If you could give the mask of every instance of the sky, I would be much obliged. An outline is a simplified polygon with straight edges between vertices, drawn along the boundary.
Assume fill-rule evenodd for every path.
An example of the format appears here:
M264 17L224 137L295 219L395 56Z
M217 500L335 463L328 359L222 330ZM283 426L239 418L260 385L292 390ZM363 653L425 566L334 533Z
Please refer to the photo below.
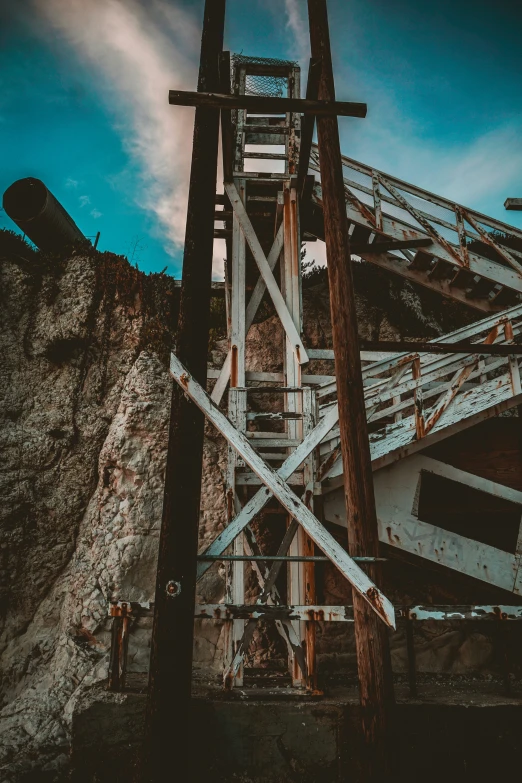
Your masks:
M88 237L100 232L99 249L124 254L142 270L181 275L185 215L194 109L168 105L168 89L196 89L203 5L203 0L0 0L0 192L18 178L30 176L41 178ZM522 213L504 211L503 202L508 195L522 197L522 49L520 42L522 3L502 0L339 0L328 0L337 98L368 103L367 119L339 118L343 154L521 228ZM242 54L298 60L305 70L310 54L305 0L227 0L225 48ZM222 248L215 244L215 277L220 276ZM0 210L0 228L17 228ZM310 244L310 253L321 254L320 243Z

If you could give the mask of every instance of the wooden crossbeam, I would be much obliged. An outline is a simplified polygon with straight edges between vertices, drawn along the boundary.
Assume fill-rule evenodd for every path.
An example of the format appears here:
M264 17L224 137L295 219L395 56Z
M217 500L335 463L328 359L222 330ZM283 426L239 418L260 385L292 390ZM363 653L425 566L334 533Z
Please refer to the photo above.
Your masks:
M466 211L463 212L465 218L468 222L478 232L483 242L494 248L501 258L519 273L522 272L522 266L505 247L501 246L480 224L473 216Z
M263 96L245 95L229 95L218 93L208 93L174 90L169 90L169 104L175 105L212 108L216 109L233 110L242 109L257 114L281 114L290 112L308 114L319 116L348 116L362 118L366 117L367 109L367 103L299 99L301 98L276 98Z
M382 621L390 627L395 628L395 616L392 604L373 583L305 505L291 490L281 477L271 469L253 449L245 436L235 428L229 420L216 406L201 386L190 375L175 355L171 353L170 371L173 377L183 390L244 460L292 517L296 519L316 545L330 558L332 562Z
M327 622L344 622L353 623L353 605L305 605L271 606L216 604L201 604L197 606L195 617L203 619L229 620L240 619L270 620L279 619ZM454 620L467 621L522 621L522 606L504 605L439 605L427 606L417 605L412 607L400 606L395 608L397 618L405 618L422 621L432 620L445 622Z
M315 115L312 114L304 116L301 129L301 138L299 154L298 171L298 182L297 189L300 196L303 196L303 189L305 184L311 152L315 122ZM319 80L321 69L321 61L310 58L309 65L306 93L306 99L311 100L316 100L318 95Z
M522 355L522 344L491 344L463 342L459 343L441 343L409 341L375 341L362 339L360 343L361 350L401 353L406 352L411 352L441 354L476 354L498 356Z
M505 209L507 210L522 211L522 198L507 198L504 204Z
M409 212L428 234L432 237L434 241L442 246L450 256L452 256L459 265L465 266L465 261L453 245L445 239L423 215L405 199L397 189L381 174L376 174L377 178L380 184L389 191L405 210Z
M402 240L392 240L375 243L351 243L350 250L352 254L375 254L411 248L427 247L433 244L433 240L429 238L418 238L420 239Z

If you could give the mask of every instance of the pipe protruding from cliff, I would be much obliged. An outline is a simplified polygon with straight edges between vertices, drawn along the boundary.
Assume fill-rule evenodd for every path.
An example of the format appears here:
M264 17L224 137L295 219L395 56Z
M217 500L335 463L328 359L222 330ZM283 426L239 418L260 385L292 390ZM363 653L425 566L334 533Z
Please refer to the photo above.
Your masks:
M28 177L16 181L6 189L3 195L3 206L6 213L35 245L43 251L60 251L73 244L87 240L66 210L48 189L42 181L36 178Z

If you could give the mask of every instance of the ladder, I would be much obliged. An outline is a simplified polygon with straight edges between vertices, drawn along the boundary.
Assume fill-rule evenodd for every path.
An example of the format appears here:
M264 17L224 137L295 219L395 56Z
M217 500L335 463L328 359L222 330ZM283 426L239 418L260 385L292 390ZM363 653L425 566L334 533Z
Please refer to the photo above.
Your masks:
M317 407L313 389L302 387L301 366L307 358L301 339L302 313L299 212L295 178L298 163L301 117L293 112L278 116L249 116L246 110L237 110L233 115L233 177L225 186L225 229L231 231L230 251L231 267L226 279L230 349L223 372L217 380L212 397L217 402L229 379L228 415L239 431L245 433L258 454L272 467L278 468L317 423ZM246 337L267 287L284 329L281 382L265 391L246 385ZM292 63L237 56L233 59L233 92L237 94L267 92L292 98L300 96L300 69ZM287 561L287 600L282 600L275 583L284 561L251 560L261 591L258 602L315 605L314 564L309 561ZM313 623L277 620L276 627L288 646L290 675L294 686L315 689L315 627ZM226 623L224 681L227 687L244 684L243 660L256 626L256 621L233 620ZM245 464L233 447L229 446L226 488L229 524L247 502L249 487L258 488L262 482ZM226 604L245 605L245 560L235 560L226 565ZM293 558L313 556L313 542L288 516L285 523L294 534L285 556ZM315 457L313 450L300 468L286 480L296 492L314 483ZM234 539L232 557L261 555L251 526ZM255 272L268 268L272 273L279 261L279 281L273 276L268 284L260 274L247 304L247 287ZM313 490L306 503L313 511Z

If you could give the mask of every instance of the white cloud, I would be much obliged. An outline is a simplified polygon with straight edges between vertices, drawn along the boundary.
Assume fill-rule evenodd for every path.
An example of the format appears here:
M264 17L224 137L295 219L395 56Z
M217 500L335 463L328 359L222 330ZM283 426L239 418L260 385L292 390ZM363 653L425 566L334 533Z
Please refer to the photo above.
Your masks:
M82 208L88 205L91 203L90 198L88 195L83 195L79 197L80 208Z
M57 31L66 39L76 55L92 69L98 88L112 110L126 148L133 162L138 164L142 180L141 187L136 191L135 200L140 207L155 214L167 239L165 249L173 254L183 244L193 128L193 110L168 105L168 89L194 89L197 76L196 59L199 53L200 23L177 3L170 4L161 0L142 1L136 0L42 0L32 0L54 39Z
M307 65L310 55L310 48L307 17L307 8L306 3L301 0L285 0L284 5L287 18L286 27L289 31L293 39L290 44L290 50L293 56L299 60L303 69Z
M70 189L75 189L77 188L79 183L78 181L71 178L67 178L65 182L65 188Z
M102 214L98 209L94 208L93 208L90 213L91 216L95 219L97 219L102 216Z

